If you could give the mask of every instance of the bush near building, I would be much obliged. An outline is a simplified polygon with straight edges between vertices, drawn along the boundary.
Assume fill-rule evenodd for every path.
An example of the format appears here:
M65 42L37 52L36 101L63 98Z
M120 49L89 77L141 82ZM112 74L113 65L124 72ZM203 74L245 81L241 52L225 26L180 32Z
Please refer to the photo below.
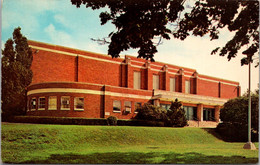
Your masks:
M233 99L230 99L229 101L225 103L223 108L221 110L220 117L223 122L218 125L216 131L225 139L223 140L232 141L237 141L244 142L248 141L248 94L244 94L243 96ZM251 129L252 141L258 141L259 129L258 123L259 117L259 96L258 92L251 94Z
M136 115L135 119L153 121L160 121L164 122L164 126L168 126L173 127L171 126L179 127L183 127L187 125L187 120L186 118L184 109L182 108L182 104L176 99L174 103L173 101L170 108L168 111L163 108L149 104L145 104L137 109L138 114Z

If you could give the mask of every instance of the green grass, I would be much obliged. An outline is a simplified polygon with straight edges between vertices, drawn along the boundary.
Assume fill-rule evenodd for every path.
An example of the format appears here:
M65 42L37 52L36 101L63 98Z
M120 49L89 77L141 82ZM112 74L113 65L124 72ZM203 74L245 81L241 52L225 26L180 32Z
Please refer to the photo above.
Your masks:
M258 150L243 150L244 143L232 143L224 142L215 136L213 129L189 128L175 128L153 127L139 127L117 126L86 126L64 125L17 124L8 124L4 123L2 126L2 161L5 163L28 163L32 164L63 163L69 164L76 163L84 164L85 163L97 163L114 164L118 163L122 164L127 163L147 163L151 164L158 163L169 163L173 164L178 163L192 164L197 163L201 164L204 163L226 163L254 163L258 162Z

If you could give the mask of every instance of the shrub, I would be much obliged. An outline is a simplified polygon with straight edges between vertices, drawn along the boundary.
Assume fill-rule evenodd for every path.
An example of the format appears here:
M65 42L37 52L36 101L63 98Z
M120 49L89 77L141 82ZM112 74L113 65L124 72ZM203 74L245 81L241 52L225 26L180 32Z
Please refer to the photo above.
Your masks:
M182 106L181 102L179 102L176 98L175 102L172 102L171 105L170 109L167 111L167 115L168 119L166 122L167 126L183 127L187 125L188 125L187 119L185 115L185 112L183 108L181 108Z
M164 109L160 107L152 105L148 103L147 103L142 106L136 109L137 113L138 112L136 116L135 115L135 119L143 120L156 121L165 121L167 118L167 114L166 116L167 111Z
M109 125L117 125L117 118L114 116L109 116L107 119L108 126Z
M220 117L223 122L223 123L218 125L217 128L218 133L224 138L225 138L229 141L239 141L243 142L248 140L247 135L248 137L248 98L247 94L244 94L243 96L233 99L228 100L224 105L220 112ZM252 137L252 141L258 141L259 128L258 124L258 120L259 116L258 111L259 104L258 99L259 95L254 93L251 97L251 120L252 132L251 130Z

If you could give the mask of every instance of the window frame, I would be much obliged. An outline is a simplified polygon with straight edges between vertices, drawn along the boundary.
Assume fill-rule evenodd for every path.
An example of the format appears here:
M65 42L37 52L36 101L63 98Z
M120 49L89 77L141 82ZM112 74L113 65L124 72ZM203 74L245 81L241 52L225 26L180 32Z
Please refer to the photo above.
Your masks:
M121 101L119 100L113 100L113 112L116 113L121 113ZM114 107L115 107L114 104L116 102L118 102L120 107L119 110L115 110Z
M74 110L77 111L84 111L85 105L84 107L85 103L84 105L84 99L85 101L84 97L74 97ZM76 103L77 99L83 99L83 108L77 108L76 105L77 101Z
M49 96L48 99L48 110L57 110L57 96ZM56 102L56 108L50 107L50 98L55 98Z
M189 80L185 80L185 93L187 94L191 94L191 81ZM188 85L188 89L187 87Z
M132 111L132 101L124 101L124 108L125 112L127 112L131 113ZM125 105L127 104L125 103L130 103L130 107ZM128 110L127 109L127 108L131 110L130 111Z
M153 74L153 89L156 90L160 90L160 76L156 74ZM158 80L158 84L154 84L156 83L155 80Z
M141 71L134 71L133 77L134 81L133 79L134 84L133 85L134 89L141 89L141 83L142 77L141 79L142 75L141 77Z
M36 111L37 107L37 98L36 97L32 97L30 101L30 107L31 111ZM34 104L35 108L31 107L33 106L32 102L33 104L33 100L35 100L35 106Z
M170 90L171 92L175 92L176 90L176 78L174 77L170 77ZM172 81L171 82L171 80L172 80Z
M60 104L60 110L70 110L70 96L61 96L61 97L60 101L61 99ZM68 98L67 102L68 100L69 102L69 103L65 105L68 105L68 108L61 107L63 106L62 100L63 102L63 98Z
M38 100L38 110L45 110L46 106L46 98L44 97L39 97ZM44 104L41 104L41 99L44 99ZM40 107L43 105L44 105L44 107Z

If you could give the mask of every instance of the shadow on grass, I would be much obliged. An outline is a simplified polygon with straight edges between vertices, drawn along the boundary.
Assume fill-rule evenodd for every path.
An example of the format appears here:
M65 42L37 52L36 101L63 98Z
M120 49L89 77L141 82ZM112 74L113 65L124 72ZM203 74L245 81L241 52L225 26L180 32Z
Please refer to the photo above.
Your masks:
M231 157L223 156L209 156L202 154L193 152L189 153L181 154L172 152L168 153L151 152L147 153L135 152L111 152L107 153L96 153L84 155L78 154L65 154L63 155L59 154L55 154L51 155L48 159L44 160L33 160L20 163L27 164L64 164L62 163L71 164L127 164L125 163L134 164L151 164L155 163L168 164L222 164L227 164L231 163L234 164L253 163L257 163L259 159L255 158L248 158L240 156L229 156ZM7 163L13 163L11 162L4 162Z
M202 128L203 130L217 138L226 142L231 142L229 141L220 135L216 132L216 128Z

